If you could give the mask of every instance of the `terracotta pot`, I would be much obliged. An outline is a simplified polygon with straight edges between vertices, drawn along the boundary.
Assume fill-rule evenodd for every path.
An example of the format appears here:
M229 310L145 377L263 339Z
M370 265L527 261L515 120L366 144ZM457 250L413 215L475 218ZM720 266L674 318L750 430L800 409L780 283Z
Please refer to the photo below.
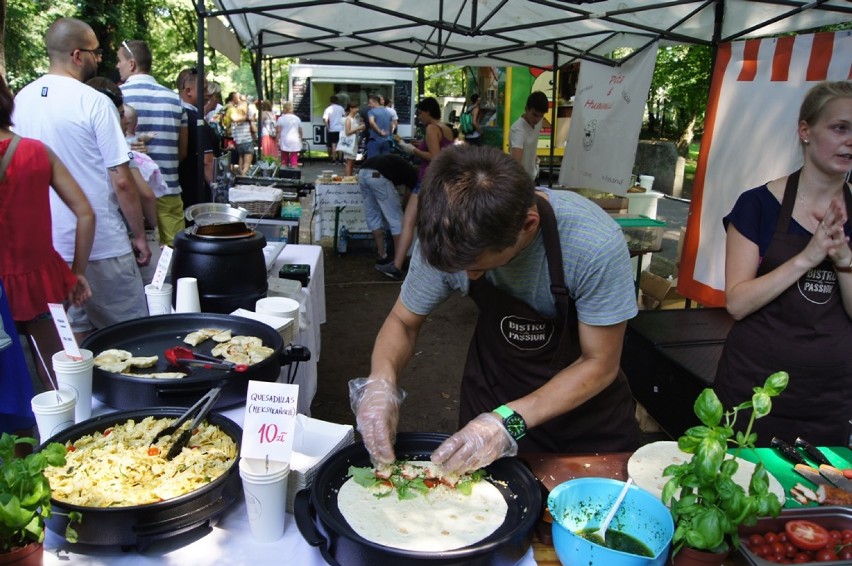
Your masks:
M43 562L43 544L39 543L32 543L23 547L16 548L7 553L0 553L0 565L28 566L42 566Z
M684 546L680 551L671 557L671 566L721 566L731 551L716 553L689 548Z

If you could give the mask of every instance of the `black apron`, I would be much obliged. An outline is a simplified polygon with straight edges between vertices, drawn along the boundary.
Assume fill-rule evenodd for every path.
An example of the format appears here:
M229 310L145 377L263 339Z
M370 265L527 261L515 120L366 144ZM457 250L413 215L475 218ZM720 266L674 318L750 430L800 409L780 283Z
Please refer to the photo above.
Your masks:
M461 388L460 427L482 413L526 395L542 386L558 372L575 361L580 355L576 307L565 286L561 249L555 215L547 200L537 195L537 201L552 290L557 306L557 318L544 317L529 305L494 286L483 277L470 281L469 293L479 308L478 320L468 354ZM639 430L635 415L636 407L623 372L619 371L617 379L599 394L573 410L531 429L519 443L519 450L569 453L617 452L635 450L639 444Z
M790 375L787 390L774 399L770 415L755 421L754 432L758 433L758 445L767 446L775 435L790 441L798 435L817 445L845 446L850 439L852 411L852 322L844 310L831 260L827 260L808 272L773 301L733 325L724 348L713 387L726 409L750 399L753 386L763 385L769 374L784 370ZM775 269L805 248L812 236L789 234L788 230L797 193L799 175L798 171L788 177L775 233L756 274L761 276ZM844 185L845 202L848 214L852 219L852 197ZM736 423L740 431L746 427L750 414L744 414Z

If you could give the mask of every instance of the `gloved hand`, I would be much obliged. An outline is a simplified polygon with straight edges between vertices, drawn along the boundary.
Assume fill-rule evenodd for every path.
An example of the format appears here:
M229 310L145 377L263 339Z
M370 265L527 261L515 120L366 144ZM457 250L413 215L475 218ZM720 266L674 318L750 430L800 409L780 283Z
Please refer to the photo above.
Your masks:
M397 142L400 149L400 150L408 154L413 154L415 149L413 145L409 143L403 141Z
M379 379L358 378L349 381L350 402L353 412L356 416L357 429L361 434L373 464L390 464L396 459L393 445L399 418L399 409L406 395L405 391L386 380Z
M442 443L433 453L431 457L432 462L443 466L446 471L460 474L481 468L502 457L517 455L518 445L505 428L502 421L496 414L489 412L480 414L463 428Z

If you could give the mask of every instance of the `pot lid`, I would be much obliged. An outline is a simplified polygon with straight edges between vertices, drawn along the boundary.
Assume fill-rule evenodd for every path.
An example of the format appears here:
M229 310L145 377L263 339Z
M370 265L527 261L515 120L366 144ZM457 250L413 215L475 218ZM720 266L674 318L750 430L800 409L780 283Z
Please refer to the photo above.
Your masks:
M221 240L222 239L239 239L252 237L255 233L255 231L247 227L245 222L231 222L226 223L203 225L195 225L185 229L185 233L189 236L205 239Z
M199 203L186 208L185 215L186 219L193 222L198 225L227 224L237 222L244 222L248 215L248 211L241 208L236 208L224 203Z

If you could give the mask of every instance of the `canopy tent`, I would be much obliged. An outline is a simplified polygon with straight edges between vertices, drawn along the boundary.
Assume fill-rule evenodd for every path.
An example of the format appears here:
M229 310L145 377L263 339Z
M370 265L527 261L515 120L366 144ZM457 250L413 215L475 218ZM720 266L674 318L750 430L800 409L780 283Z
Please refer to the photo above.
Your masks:
M616 48L641 48L658 40L663 45L677 43L714 45L726 41L811 29L852 20L852 5L846 0L626 0L587 1L567 0L214 0L217 9L206 16L226 16L242 45L264 57L298 57L304 62L418 67L438 63L484 66L560 66L581 59L612 62L611 55Z

